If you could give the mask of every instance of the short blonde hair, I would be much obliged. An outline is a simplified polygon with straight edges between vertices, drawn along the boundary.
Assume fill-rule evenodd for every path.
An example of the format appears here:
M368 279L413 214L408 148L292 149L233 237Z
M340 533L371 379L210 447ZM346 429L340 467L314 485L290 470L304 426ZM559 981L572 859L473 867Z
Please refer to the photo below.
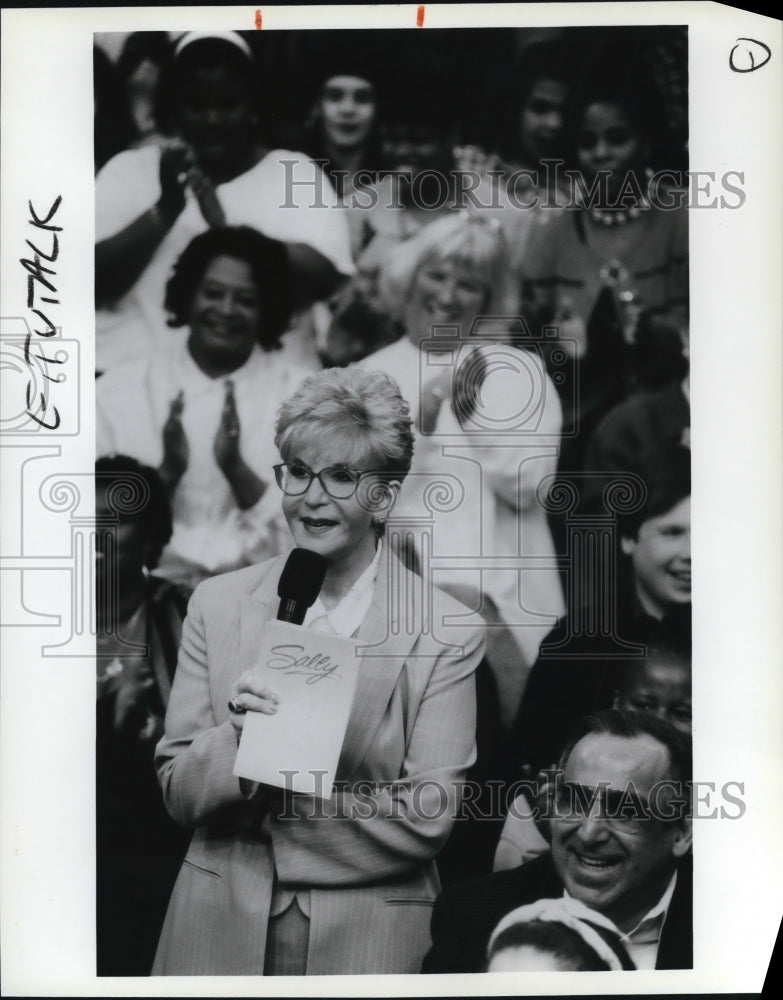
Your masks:
M454 260L470 269L487 288L487 295L482 312L491 316L505 316L516 312L518 294L514 284L508 243L501 224L496 220L477 214L459 212L444 216L423 227L414 236L395 247L382 264L379 283L381 298L392 319L402 321L416 274L423 265L431 261Z
M384 478L402 481L410 469L413 454L414 440L408 403L403 398L396 382L391 376L379 371L366 371L355 364L345 368L329 368L309 376L302 381L295 391L281 406L277 418L275 443L285 462L293 458L297 449L307 444L326 442L342 451L346 465L357 468L369 462Z

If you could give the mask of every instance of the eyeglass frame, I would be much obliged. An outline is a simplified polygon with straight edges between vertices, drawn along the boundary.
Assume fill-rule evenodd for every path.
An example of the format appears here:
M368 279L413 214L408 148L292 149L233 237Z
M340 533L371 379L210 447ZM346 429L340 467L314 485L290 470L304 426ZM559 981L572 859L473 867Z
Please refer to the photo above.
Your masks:
M284 474L284 470L291 467L291 463L283 462L273 466L276 484L286 496L304 496L308 491L314 479L318 480L319 484L328 497L333 499L342 500L349 499L355 495L359 487L362 477L374 474L378 475L382 474L381 470L361 470L342 465L333 465L315 472L303 463L299 463L302 469L306 469L309 474L309 478L306 486L301 492L293 493L287 492L280 481ZM323 473L334 470L355 473L358 477L351 492L341 496L334 496L327 487L322 478Z
M605 785L587 786L578 782L555 780L554 797L554 812L551 818L571 823L582 823L594 814L594 807L599 806L596 818L612 827L629 830L638 827L640 822L655 820L663 824L679 823L687 813L688 804L681 787L684 783L665 778L654 787L659 790L665 787L671 790L675 785L675 793L666 804L673 807L673 811L663 812L656 792L654 801L635 792L632 781L626 790L618 790ZM624 810L629 806L638 814L629 816ZM564 805L571 808L567 814L561 811Z

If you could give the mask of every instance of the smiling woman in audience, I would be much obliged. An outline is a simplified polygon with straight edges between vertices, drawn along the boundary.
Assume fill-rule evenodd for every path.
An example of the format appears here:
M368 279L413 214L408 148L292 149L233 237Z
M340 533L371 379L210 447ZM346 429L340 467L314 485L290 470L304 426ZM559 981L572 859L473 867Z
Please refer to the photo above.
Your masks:
M352 270L346 221L332 210L336 196L321 172L302 153L268 149L262 142L260 122L265 109L258 101L263 91L247 42L237 32L190 32L176 43L172 61L160 82L160 124L172 137L163 144L125 151L107 163L96 180L96 236L97 370L105 371L125 360L147 357L165 344L165 317L162 311L163 293L171 266L193 237L204 230L225 225L249 225L285 243L294 278L292 285L298 304L329 296Z
M169 353L120 366L97 381L97 454L124 453L157 467L171 495L175 532L160 558L159 574L194 587L203 578L277 554L288 539L275 489L269 489L277 454L271 441L276 409L305 373L288 364L276 350L289 310L289 269L284 246L247 227L212 229L195 238L180 257L167 287L166 307L171 316Z
M397 514L429 525L413 542L422 573L482 608L482 613L510 626L512 647L494 660L504 663L502 709L511 722L528 669L536 658L539 643L564 607L553 547L539 489L545 491L546 477L554 473L561 426L559 398L537 355L507 342L506 324L514 304L509 295L510 272L507 244L501 227L478 216L456 213L432 223L394 251L384 274L385 297L391 315L401 320L406 333L400 340L365 359L362 365L391 373L410 405L417 432L417 448L411 476L402 491ZM524 557L535 557L539 564L532 572L524 569ZM434 572L422 559L425 553L441 563ZM470 564L481 556L485 563L480 572Z
M379 108L378 82L380 53L368 47L371 43L363 37L361 47L356 43L335 46L333 42L327 51L315 56L311 91L314 95L305 126L304 150L314 158L326 160L324 169L340 199L347 199L357 186L371 183L370 174L379 171L381 164L381 147L378 124Z

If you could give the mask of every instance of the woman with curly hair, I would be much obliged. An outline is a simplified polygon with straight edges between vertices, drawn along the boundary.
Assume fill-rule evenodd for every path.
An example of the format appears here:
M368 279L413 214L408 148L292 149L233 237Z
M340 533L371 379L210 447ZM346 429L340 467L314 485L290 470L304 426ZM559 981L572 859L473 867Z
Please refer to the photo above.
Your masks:
M173 507L174 532L160 559L159 574L192 586L206 577L276 554L287 532L282 524L279 499L269 487L276 455L270 435L278 405L305 374L286 362L278 351L289 310L289 270L284 246L245 226L207 230L192 241L180 257L167 287L165 303L174 331L168 354L122 365L102 377L97 384L97 454L122 452L157 467L168 489Z

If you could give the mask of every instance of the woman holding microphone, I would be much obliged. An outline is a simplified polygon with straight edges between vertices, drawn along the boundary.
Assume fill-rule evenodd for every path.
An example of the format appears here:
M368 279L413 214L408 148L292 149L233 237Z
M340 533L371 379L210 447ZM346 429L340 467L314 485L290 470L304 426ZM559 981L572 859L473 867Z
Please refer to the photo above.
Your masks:
M385 521L411 463L413 441L408 409L392 379L381 373L330 369L307 378L280 409L275 440L283 460L275 470L286 517L297 546L319 553L328 563L323 586L302 627L358 639L361 657L357 684L331 798L321 801L240 780L232 774L239 738L248 712L275 713L282 702L254 668L254 655L279 607L278 588L284 557L203 583L191 600L165 728L156 758L164 798L172 816L195 832L172 896L153 971L157 974L283 974L417 973L428 946L431 908L439 886L434 860L450 832L459 797L457 786L475 755L475 699L473 673L485 648L483 622L447 595L430 588L426 615L421 599L422 582L398 563L384 537Z

